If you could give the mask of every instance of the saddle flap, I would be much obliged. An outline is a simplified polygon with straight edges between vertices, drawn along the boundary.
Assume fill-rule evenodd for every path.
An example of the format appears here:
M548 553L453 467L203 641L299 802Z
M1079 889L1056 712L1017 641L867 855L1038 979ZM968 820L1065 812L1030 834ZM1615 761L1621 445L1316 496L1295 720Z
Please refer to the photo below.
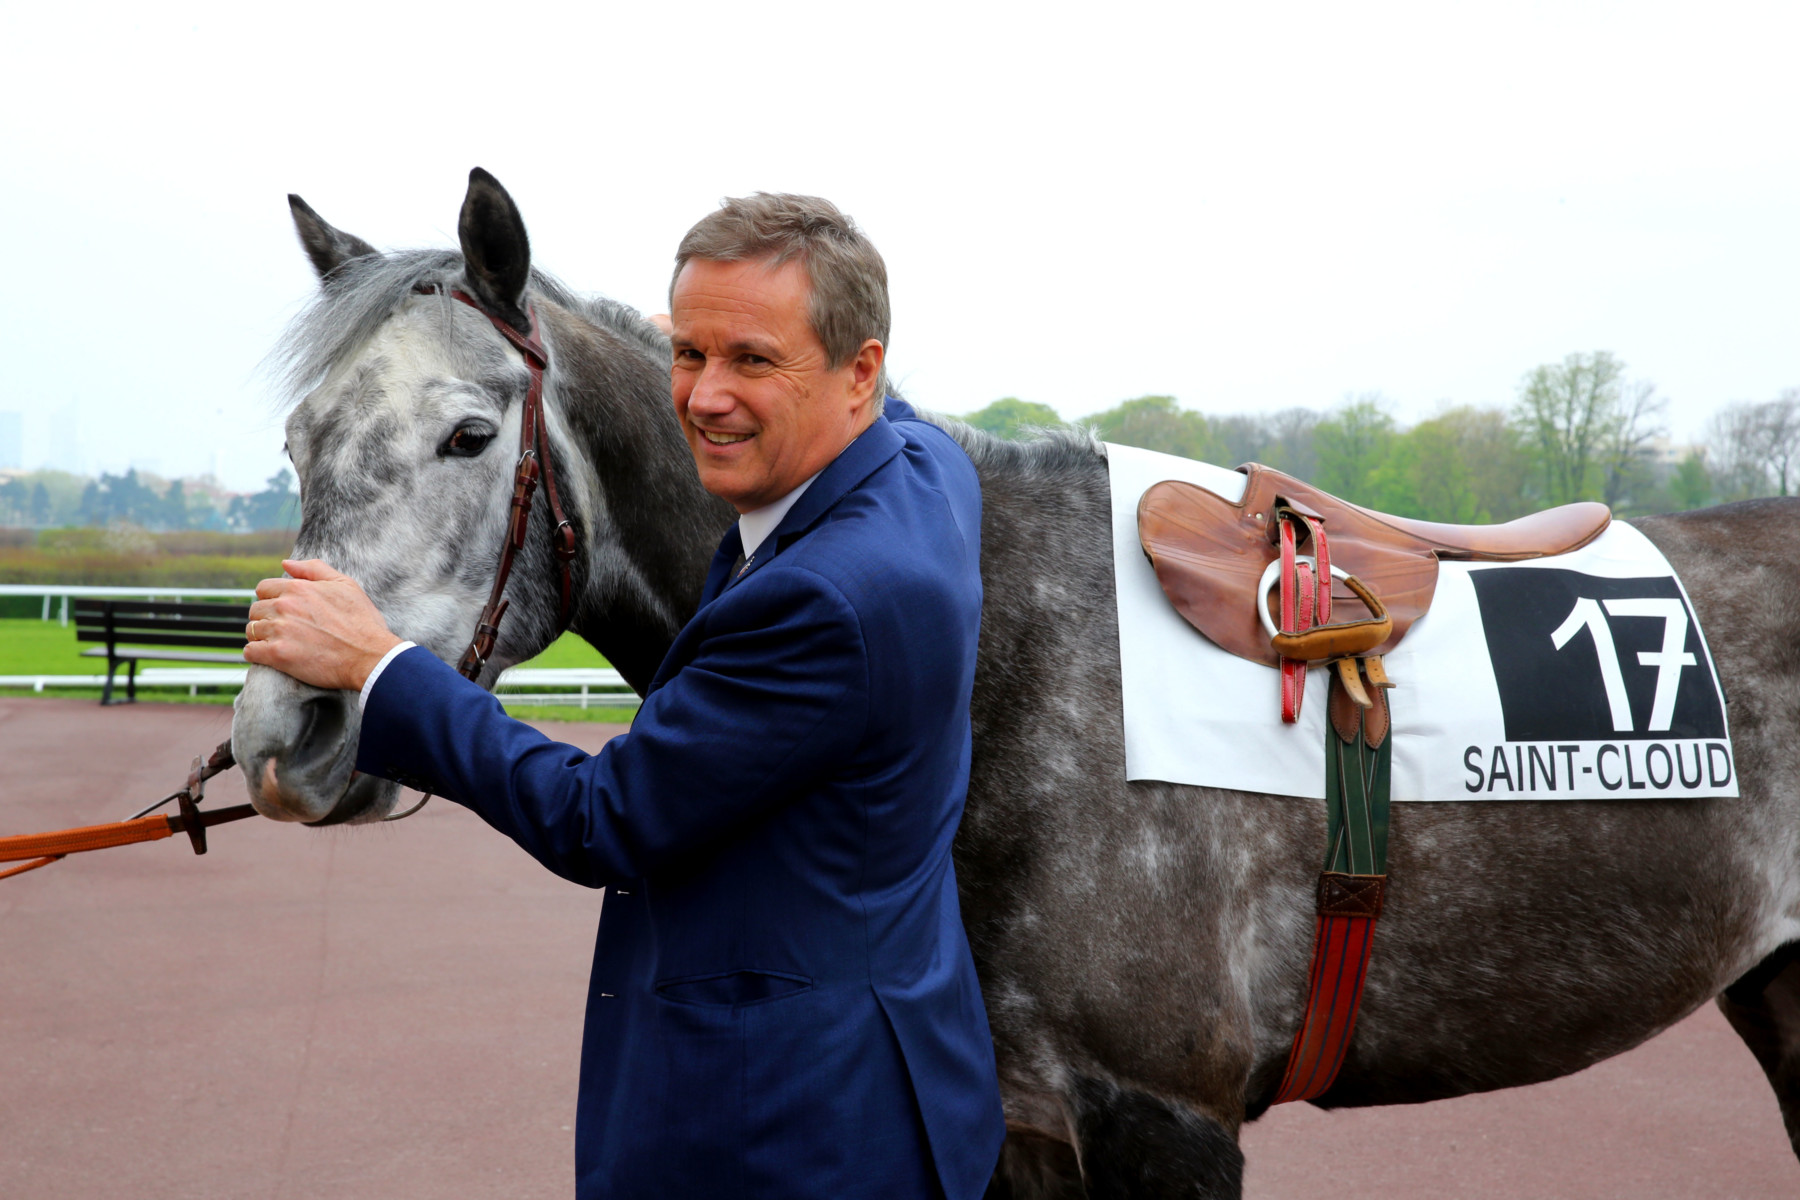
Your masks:
M1242 499L1236 504L1198 485L1175 481L1159 482L1144 493L1137 508L1140 542L1167 597L1184 619L1215 644L1240 657L1274 667L1281 661L1256 615L1257 589L1264 569L1279 554L1270 538L1276 500L1324 520L1334 565L1355 576L1385 604L1394 625L1388 639L1365 653L1382 654L1391 651L1428 607L1435 589L1438 561L1431 544L1371 520L1360 509L1255 463L1242 468L1248 479ZM1354 620L1366 607L1355 595L1333 591L1334 620Z

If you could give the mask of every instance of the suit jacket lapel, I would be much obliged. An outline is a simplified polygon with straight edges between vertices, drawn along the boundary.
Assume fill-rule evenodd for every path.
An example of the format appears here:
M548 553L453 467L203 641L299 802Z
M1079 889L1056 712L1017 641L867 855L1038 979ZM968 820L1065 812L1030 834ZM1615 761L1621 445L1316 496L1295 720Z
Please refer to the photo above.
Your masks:
M880 417L838 456L800 497L741 572L723 584L726 589L747 578L777 554L785 543L804 533L845 495L900 451L906 443L885 416ZM733 545L741 552L741 541L733 525Z
M700 601L700 607L704 607L719 595L731 581L732 570L742 553L741 533L735 521L726 531L711 563Z
M884 416L879 418L816 479L741 571L735 569L742 552L742 535L735 521L726 531L711 562L700 600L701 610L777 554L783 543L803 534L840 499L904 448L905 441ZM656 692L679 668L683 660L675 651L682 646L685 629L659 667L645 695Z

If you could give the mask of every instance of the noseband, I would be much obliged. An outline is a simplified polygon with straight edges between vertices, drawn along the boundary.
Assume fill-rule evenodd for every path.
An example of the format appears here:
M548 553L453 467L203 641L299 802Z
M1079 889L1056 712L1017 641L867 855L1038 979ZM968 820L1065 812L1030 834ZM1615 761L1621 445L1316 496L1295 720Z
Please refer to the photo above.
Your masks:
M486 317L497 331L522 354L530 374L530 384L522 406L519 456L515 472L509 526L496 576L472 638L458 665L458 672L474 682L481 674L493 650L509 602L503 596L517 553L526 540L533 499L541 478L553 517L552 548L557 565L560 589L558 632L566 629L571 615L573 590L572 565L577 553L576 534L562 507L545 430L542 393L543 376L549 360L538 333L535 309L527 309L531 332L524 336L461 289L451 289L448 295ZM418 284L414 291L426 294L442 294L443 286L436 284Z

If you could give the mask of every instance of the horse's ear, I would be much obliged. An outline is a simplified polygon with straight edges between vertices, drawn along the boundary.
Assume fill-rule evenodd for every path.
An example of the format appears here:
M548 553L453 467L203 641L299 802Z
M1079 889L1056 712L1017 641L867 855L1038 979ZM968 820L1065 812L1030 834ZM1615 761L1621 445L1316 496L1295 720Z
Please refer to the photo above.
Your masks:
M524 333L530 333L530 322L522 304L530 270L530 249L524 222L513 199L492 175L478 167L471 170L468 189L459 218L459 235L470 289L487 309Z
M362 239L337 229L325 221L298 194L289 194L288 201L301 244L322 280L348 259L377 253L374 247Z

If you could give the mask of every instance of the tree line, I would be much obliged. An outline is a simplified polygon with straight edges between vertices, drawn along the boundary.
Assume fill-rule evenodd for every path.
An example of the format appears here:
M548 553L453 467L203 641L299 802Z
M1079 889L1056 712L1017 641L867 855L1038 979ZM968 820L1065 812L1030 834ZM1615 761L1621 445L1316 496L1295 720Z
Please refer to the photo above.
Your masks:
M1674 457L1666 453L1666 401L1649 382L1628 377L1625 364L1607 351L1577 353L1525 373L1511 407L1450 406L1429 418L1403 428L1379 393L1351 397L1330 410L1291 407L1270 413L1202 414L1165 395L1139 396L1075 421L1107 440L1230 466L1258 460L1362 505L1407 516L1465 524L1503 521L1550 506L1583 499L1604 500L1623 516L1683 510L1731 500L1788 494L1800 485L1800 388L1789 388L1771 400L1728 404L1713 415L1702 443ZM284 466L256 494L232 495L202 481L165 481L133 470L91 478L48 470L13 475L0 483L0 527L132 526L153 531L245 532L296 528L300 505L291 472ZM1067 424L1047 405L1008 397L960 419L1007 439Z
M130 526L158 532L203 531L235 533L296 528L299 523L299 500L292 473L285 467L269 478L261 492L234 495L200 480L165 480L131 469L120 475L103 472L95 479L53 469L17 474L0 483L0 526L39 529L84 526Z
M1525 373L1510 407L1448 406L1434 416L1403 428L1379 393L1355 396L1326 411L1294 406L1271 413L1205 414L1184 408L1171 395L1140 396L1075 421L1110 441L1230 466L1258 460L1356 503L1405 516L1459 523L1498 523L1551 505L1598 499L1625 516L1690 509L1731 500L1787 494L1800 483L1800 388L1788 389L1772 400L1731 404L1714 413L1703 442L1675 455L1668 454L1665 400L1648 381L1629 378L1624 363L1608 352L1575 353ZM960 419L998 436L1015 439L1067 424L1047 405L1006 397Z

